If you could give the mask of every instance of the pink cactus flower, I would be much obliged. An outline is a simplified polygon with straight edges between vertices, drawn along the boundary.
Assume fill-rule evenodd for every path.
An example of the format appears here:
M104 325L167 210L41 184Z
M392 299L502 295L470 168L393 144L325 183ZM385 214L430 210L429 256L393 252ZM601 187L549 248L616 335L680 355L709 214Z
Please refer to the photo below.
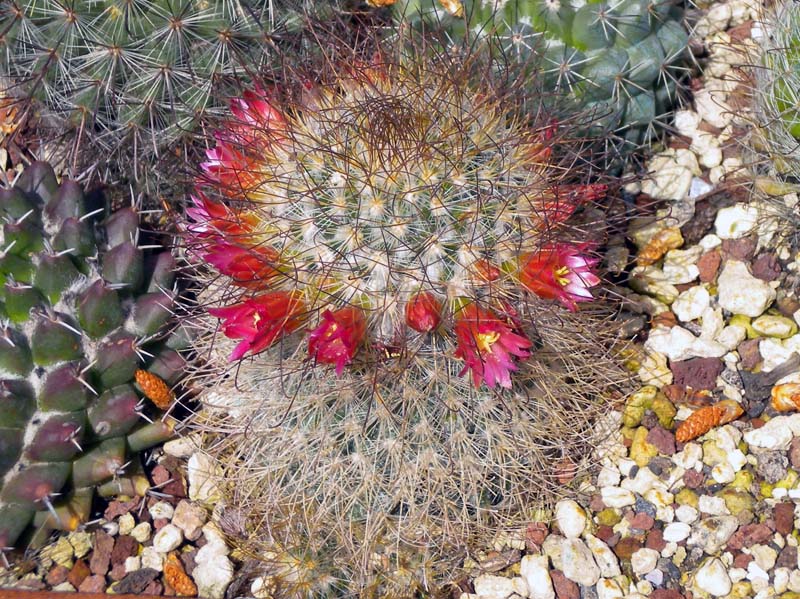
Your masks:
M458 343L455 356L465 361L465 366L459 374L462 376L470 370L476 389L485 381L489 388L499 386L507 389L511 387L510 373L519 369L515 363L514 358L527 358L530 354L529 349L532 344L527 338L514 332L512 328L490 311L480 308L474 304L469 304L457 314L454 328Z
M239 304L220 308L212 308L207 311L210 315L223 320L223 332L230 339L243 339L234 349L230 356L231 361L236 361L248 353L254 355L268 348L284 336L298 329L303 323L306 313L306 308L299 293L282 291L276 291L250 298Z
M405 315L408 326L417 331L422 333L426 333L435 329L441 323L441 303L429 292L423 291L412 297L406 305L405 310Z
M577 311L577 302L591 301L593 297L589 289L600 283L600 278L592 272L599 260L595 258L589 258L582 254L587 249L588 244L573 245L563 244L547 245L537 252L524 254L520 260L520 280L522 285L540 297L546 299L556 299L571 311Z
M256 289L267 286L278 273L279 253L269 246L245 248L226 243L218 243L208 247L203 259L214 267L221 273L230 277L235 284L241 287Z
M322 322L317 328L310 332L309 339L309 356L314 357L318 363L335 364L336 375L341 375L344 367L350 363L357 352L366 335L366 316L361 308L351 307L346 307L332 312L326 309L322 314Z

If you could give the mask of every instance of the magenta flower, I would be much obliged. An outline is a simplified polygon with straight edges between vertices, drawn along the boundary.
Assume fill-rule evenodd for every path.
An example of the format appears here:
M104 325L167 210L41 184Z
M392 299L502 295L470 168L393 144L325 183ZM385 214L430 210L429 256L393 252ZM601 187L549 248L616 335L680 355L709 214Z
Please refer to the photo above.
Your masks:
M454 328L458 343L455 356L465 361L465 365L459 375L463 376L467 371L471 371L474 384L477 389L484 380L489 388L499 385L504 388L511 388L510 372L518 370L513 358L526 358L531 354L528 350L532 344L527 338L514 332L511 327L490 311L482 309L474 304L469 304L461 310L457 316Z
M249 352L252 356L271 346L282 337L296 330L302 325L306 312L305 306L299 293L279 291L256 296L236 305L219 308L212 308L207 311L210 315L224 320L223 332L230 339L243 339L235 348L230 357L231 362L237 360Z
M591 301L593 297L589 289L599 284L601 279L591 271L600 260L596 258L588 258L581 253L587 249L587 244L581 244L576 246L565 244L548 245L536 252L523 255L520 260L520 282L528 289L540 297L546 299L556 299L571 311L577 310L577 302Z
M355 307L346 307L332 312L326 309L322 314L322 322L317 328L310 332L309 339L309 356L314 357L318 363L335 364L337 376L341 374L345 366L350 363L364 339L366 334L366 318L363 310Z

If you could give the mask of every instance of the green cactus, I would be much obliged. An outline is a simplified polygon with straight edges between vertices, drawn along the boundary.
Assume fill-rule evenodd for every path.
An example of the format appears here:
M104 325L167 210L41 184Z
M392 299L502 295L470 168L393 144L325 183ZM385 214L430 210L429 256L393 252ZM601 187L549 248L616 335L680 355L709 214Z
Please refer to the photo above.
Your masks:
M623 152L637 147L651 137L656 125L671 109L677 99L678 87L688 36L681 23L684 12L674 0L565 0L561 1L533 0L510 0L506 2L462 0L399 0L394 6L397 16L412 23L423 23L444 29L450 39L471 44L478 40L488 40L506 55L514 55L537 66L545 76L541 82L548 91L565 93L582 112L587 132L595 137L615 133L615 147Z
M182 371L182 359L165 342L165 328L174 298L174 257L166 251L151 257L138 247L138 216L130 207L115 213L101 224L95 221L98 211L88 211L86 197L78 184L66 179L59 184L50 165L36 161L25 170L12 188L0 190L0 213L3 219L0 264L2 276L0 338L0 548L14 545L32 519L43 529L71 529L88 519L93 488L105 485L104 495L124 488L128 477L137 475L126 465L132 454L171 437L175 421L154 409L142 398L145 390L135 386L137 369L145 368L169 384L174 384ZM144 270L154 273L145 286Z
M800 176L800 86L800 7L792 2L780 2L765 15L764 26L768 34L761 37L760 68L754 69L756 80L753 97L758 123L759 140L778 172L793 177Z
M79 131L78 142L88 139L105 150L120 148L122 142L129 142L139 165L195 129L201 117L217 109L215 87L255 71L267 56L268 32L285 23L293 12L286 8L278 25L273 26L272 1L263 0L15 0L0 4L0 67L20 84L14 92L17 97L33 97L45 104L46 112Z

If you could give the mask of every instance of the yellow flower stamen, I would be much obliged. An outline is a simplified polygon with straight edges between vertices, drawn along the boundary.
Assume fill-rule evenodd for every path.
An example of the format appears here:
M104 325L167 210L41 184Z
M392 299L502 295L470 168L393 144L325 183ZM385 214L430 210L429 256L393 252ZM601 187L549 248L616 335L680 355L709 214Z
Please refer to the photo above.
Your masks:
M500 332L492 332L490 333L480 333L476 335L476 343L478 348L481 353L490 353L492 345L500 338Z
M569 269L566 265L554 270L554 278L557 283L563 287L569 284L570 280L566 277L569 273Z

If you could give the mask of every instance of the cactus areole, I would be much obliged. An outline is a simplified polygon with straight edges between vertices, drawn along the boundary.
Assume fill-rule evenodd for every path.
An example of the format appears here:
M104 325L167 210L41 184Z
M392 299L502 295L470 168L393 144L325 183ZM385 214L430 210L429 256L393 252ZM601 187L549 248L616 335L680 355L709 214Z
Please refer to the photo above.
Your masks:
M233 300L208 312L221 319L224 335L240 341L229 358L234 360L263 351L292 335L307 335L308 360L319 367L331 364L339 375L345 367L362 368L372 360L392 359L392 348L403 348L412 336L447 338L453 349L447 359L464 361L463 375L470 371L475 384L511 388L511 374L529 354L530 342L515 321L517 301L529 295L556 300L571 311L593 297L589 290L599 283L585 245L547 242L582 202L604 196L604 185L561 185L550 162L553 125L537 128L511 116L492 91L441 78L436 71L375 63L345 70L334 84L314 86L301 106L283 107L262 90L248 92L232 103L232 120L216 134L217 144L208 154L187 226L191 253L229 279Z
M129 207L103 219L102 210L91 211L79 184L65 179L59 184L50 165L38 161L28 166L12 188L0 190L1 239L0 344L0 547L13 546L33 518L39 536L54 529L72 530L88 518L95 487L103 494L140 494L147 489L147 480L131 456L172 436L174 420L152 406L144 396L155 389L167 396L166 386L174 384L182 371L183 359L164 342L174 298L175 260L169 251L153 255L137 247L139 218ZM147 390L136 386L139 380L146 381Z

